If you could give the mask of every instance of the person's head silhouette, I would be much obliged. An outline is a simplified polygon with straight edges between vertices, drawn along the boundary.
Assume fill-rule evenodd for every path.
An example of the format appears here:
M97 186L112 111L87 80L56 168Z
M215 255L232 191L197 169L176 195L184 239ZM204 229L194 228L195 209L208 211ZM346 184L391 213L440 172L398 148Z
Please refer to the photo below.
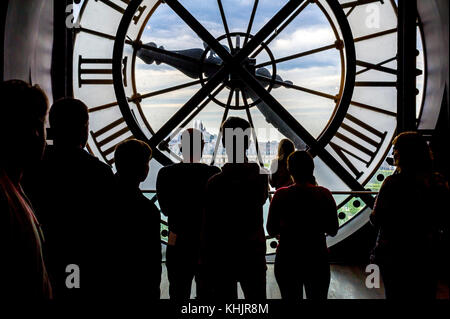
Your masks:
M126 183L130 183L137 186L146 179L149 171L149 165L152 155L152 150L146 142L135 139L128 139L119 144L116 148L114 156L118 176L120 180Z
M311 156L305 151L296 151L288 157L288 170L291 175L296 183L309 183L315 185L316 181L314 175L314 162Z
M278 149L278 159L282 161L287 161L288 156L295 151L295 147L293 143L290 139L283 139L279 142Z
M189 128L182 133L181 140L181 145L180 149L182 153L184 163L197 163L201 161L204 145L203 134L199 129Z
M64 98L55 102L50 109L49 119L53 141L54 145L59 146L75 147L84 148L86 145L88 137L89 123L89 119L88 108L82 101L71 98Z
M427 143L419 133L415 132L403 132L396 137L393 141L393 148L394 162L400 172L428 172L432 170L432 153Z
M7 173L15 175L9 177L19 181L23 170L31 165L42 157L45 146L45 120L48 108L48 101L46 95L37 85L32 86L20 80L10 80L0 84L0 96L2 100L2 106L0 109L0 144L2 148L0 155L0 168L4 169Z
M232 163L243 163L249 161L247 160L246 151L248 150L250 142L251 127L248 121L238 117L230 117L225 121L223 122L221 130L222 130L222 142L225 148L228 157L228 161Z

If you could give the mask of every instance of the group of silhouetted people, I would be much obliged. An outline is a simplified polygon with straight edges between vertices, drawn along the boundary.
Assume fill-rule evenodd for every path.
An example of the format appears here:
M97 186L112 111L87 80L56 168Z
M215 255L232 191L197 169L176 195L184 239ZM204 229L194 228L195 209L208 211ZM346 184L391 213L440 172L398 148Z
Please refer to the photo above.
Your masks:
M134 139L123 141L115 148L114 159L116 172L85 150L89 134L89 116L87 106L79 100L68 98L57 101L50 107L49 117L51 145L46 145L45 125L48 108L47 98L41 89L21 81L8 81L1 84L2 108L0 122L1 153L0 163L0 250L4 257L0 263L3 280L0 291L9 298L54 299L121 297L153 300L160 299L161 265L160 213L154 202L145 196L139 187L149 173L152 150L146 142ZM326 236L335 236L338 231L337 207L330 190L317 185L314 175L314 161L306 151L296 151L293 143L286 139L279 143L278 156L267 170L249 161L246 154L250 144L251 125L243 118L231 117L221 124L222 141L229 161L221 168L201 163L204 142L202 132L195 129L186 129L181 137L182 162L161 168L156 180L157 198L162 213L166 215L169 228L166 259L170 298L177 301L189 300L193 279L196 283L196 297L201 300L231 300L237 298L238 282L246 299L261 300L266 299L266 240L263 217L263 206L269 197L269 184L276 189L270 205L266 228L269 235L278 239L274 272L283 300L302 300L304 286L308 299L326 299L330 283L330 269ZM375 262L380 265L388 297L397 298L404 296L432 298L436 291L436 279L432 270L436 267L435 243L442 231L448 231L448 183L431 170L431 154L427 144L417 133L400 134L393 142L397 172L384 181L370 220L380 231L374 253Z

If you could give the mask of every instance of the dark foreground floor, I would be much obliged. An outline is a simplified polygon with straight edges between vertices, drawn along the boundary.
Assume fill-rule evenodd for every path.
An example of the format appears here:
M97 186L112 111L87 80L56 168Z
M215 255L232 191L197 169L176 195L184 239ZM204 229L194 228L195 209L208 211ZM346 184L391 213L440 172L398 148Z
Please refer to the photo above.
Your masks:
M329 299L384 299L384 289L382 281L381 282L380 288L376 288L370 289L366 287L365 283L367 275L365 272L365 266L335 265L331 265L331 281L328 296ZM273 272L273 264L269 264L267 274L267 297L270 299L280 299L280 293ZM161 287L161 299L168 299L168 283L166 269L165 265L163 265L163 271ZM448 287L441 284L438 290L438 299L449 299L449 291ZM194 290L195 288L195 282L191 293L191 297L195 296ZM241 291L239 288L239 299L244 298Z

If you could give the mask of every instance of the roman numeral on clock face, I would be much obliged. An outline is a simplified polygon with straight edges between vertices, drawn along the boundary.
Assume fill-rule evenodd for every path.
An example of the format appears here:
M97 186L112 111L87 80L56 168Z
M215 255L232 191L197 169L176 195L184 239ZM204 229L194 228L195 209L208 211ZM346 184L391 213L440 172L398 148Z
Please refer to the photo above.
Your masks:
M130 1L131 0L94 0L97 2L101 2L120 13L120 14L124 14L127 6L129 5ZM138 9L136 14L133 18L134 23L137 24L142 16L147 6L140 6Z
M364 173L355 166L359 163L362 163L369 167L378 152L386 137L387 132L382 132L356 118L350 114L347 114L345 118L347 121L343 122L340 128L330 143L331 148L335 151L338 156L351 171L357 179Z
M84 58L79 54L78 67L78 84L80 89L84 85L113 85L112 72L112 66L113 60L108 58ZM127 79L126 75L127 67L127 62L128 58L124 57L123 62L123 80L124 86L127 86Z
M107 163L111 165L114 163L114 152L117 145L123 141L128 139L132 137L132 134L123 118L121 118L112 122L100 129L95 132L91 131L91 135L97 148L100 152Z

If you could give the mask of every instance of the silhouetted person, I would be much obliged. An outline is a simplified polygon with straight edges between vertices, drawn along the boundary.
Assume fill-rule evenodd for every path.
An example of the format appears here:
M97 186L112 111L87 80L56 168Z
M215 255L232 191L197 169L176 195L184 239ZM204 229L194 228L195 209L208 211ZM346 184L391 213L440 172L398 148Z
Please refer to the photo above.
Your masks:
M249 146L250 124L242 118L231 117L222 124L223 137L222 142L228 155L228 163L223 166L221 173L215 175L209 180L205 197L206 203L204 222L204 234L202 240L202 264L206 269L208 288L210 292L209 297L218 300L237 299L237 285L239 281L246 299L260 300L266 298L266 243L263 225L263 206L268 197L268 185L267 172L261 172L258 164L249 162L246 153Z
M102 298L108 293L112 293L113 275L109 273L113 267L111 239L115 230L110 223L115 220L114 212L115 184L114 176L109 166L101 162L83 149L86 145L88 137L88 109L84 103L75 99L67 98L55 102L51 108L49 118L54 145L47 146L42 164L36 171L30 174L27 185L46 234L49 273L55 289L55 298L82 297Z
M1 299L28 300L42 300L51 298L51 286L47 274L42 251L43 238L39 223L34 213L31 205L21 186L22 175L25 170L41 159L45 145L45 130L44 125L48 107L48 102L45 93L37 86L31 86L21 80L10 80L0 84L0 96L2 103L0 110L0 143L1 147L0 158L0 271L1 278L0 289Z
M293 184L292 178L287 168L287 159L289 155L295 151L295 147L292 141L288 139L282 139L278 146L278 153L276 158L272 161L270 169L271 175L270 173L269 182L273 188L278 189Z
M202 283L200 277L199 260L201 227L205 198L205 190L208 179L220 171L220 169L200 162L202 155L204 144L202 132L196 129L188 129L182 133L181 144L181 149L183 157L183 162L164 167L159 171L157 181L157 195L161 210L168 217L169 233L169 241L166 253L166 265L168 273L170 298L176 300L185 300L190 298L192 281L195 276L197 292L197 297L201 298Z
M448 224L449 202L450 195L448 185L441 175L432 173L432 156L426 141L416 132L405 132L396 137L393 142L394 163L397 167L397 173L386 178L379 192L371 217L371 221L378 229L378 236L372 262L379 264L385 287L386 298L393 299L434 299L436 295L436 276L437 272L436 257L436 248L440 230Z
M297 301L303 297L303 285L308 299L326 299L330 281L330 269L328 261L328 251L326 243L326 235L335 236L338 230L338 224L336 204L329 190L323 187L317 186L314 175L314 162L310 155L303 151L296 151L288 157L288 169L294 180L295 184L277 190L271 202L267 223L267 230L269 235L280 238L277 250L274 270L276 279L283 299L293 300Z
M117 278L121 292L125 298L137 298L154 300L160 298L161 260L160 214L158 209L152 201L145 196L139 188L140 183L145 180L149 172L149 163L152 156L152 151L148 144L139 140L131 139L125 141L118 145L115 151L115 163L117 171L116 177L118 184L120 208L120 225L118 229L118 235L120 239L118 243L118 262L120 266L120 274Z

